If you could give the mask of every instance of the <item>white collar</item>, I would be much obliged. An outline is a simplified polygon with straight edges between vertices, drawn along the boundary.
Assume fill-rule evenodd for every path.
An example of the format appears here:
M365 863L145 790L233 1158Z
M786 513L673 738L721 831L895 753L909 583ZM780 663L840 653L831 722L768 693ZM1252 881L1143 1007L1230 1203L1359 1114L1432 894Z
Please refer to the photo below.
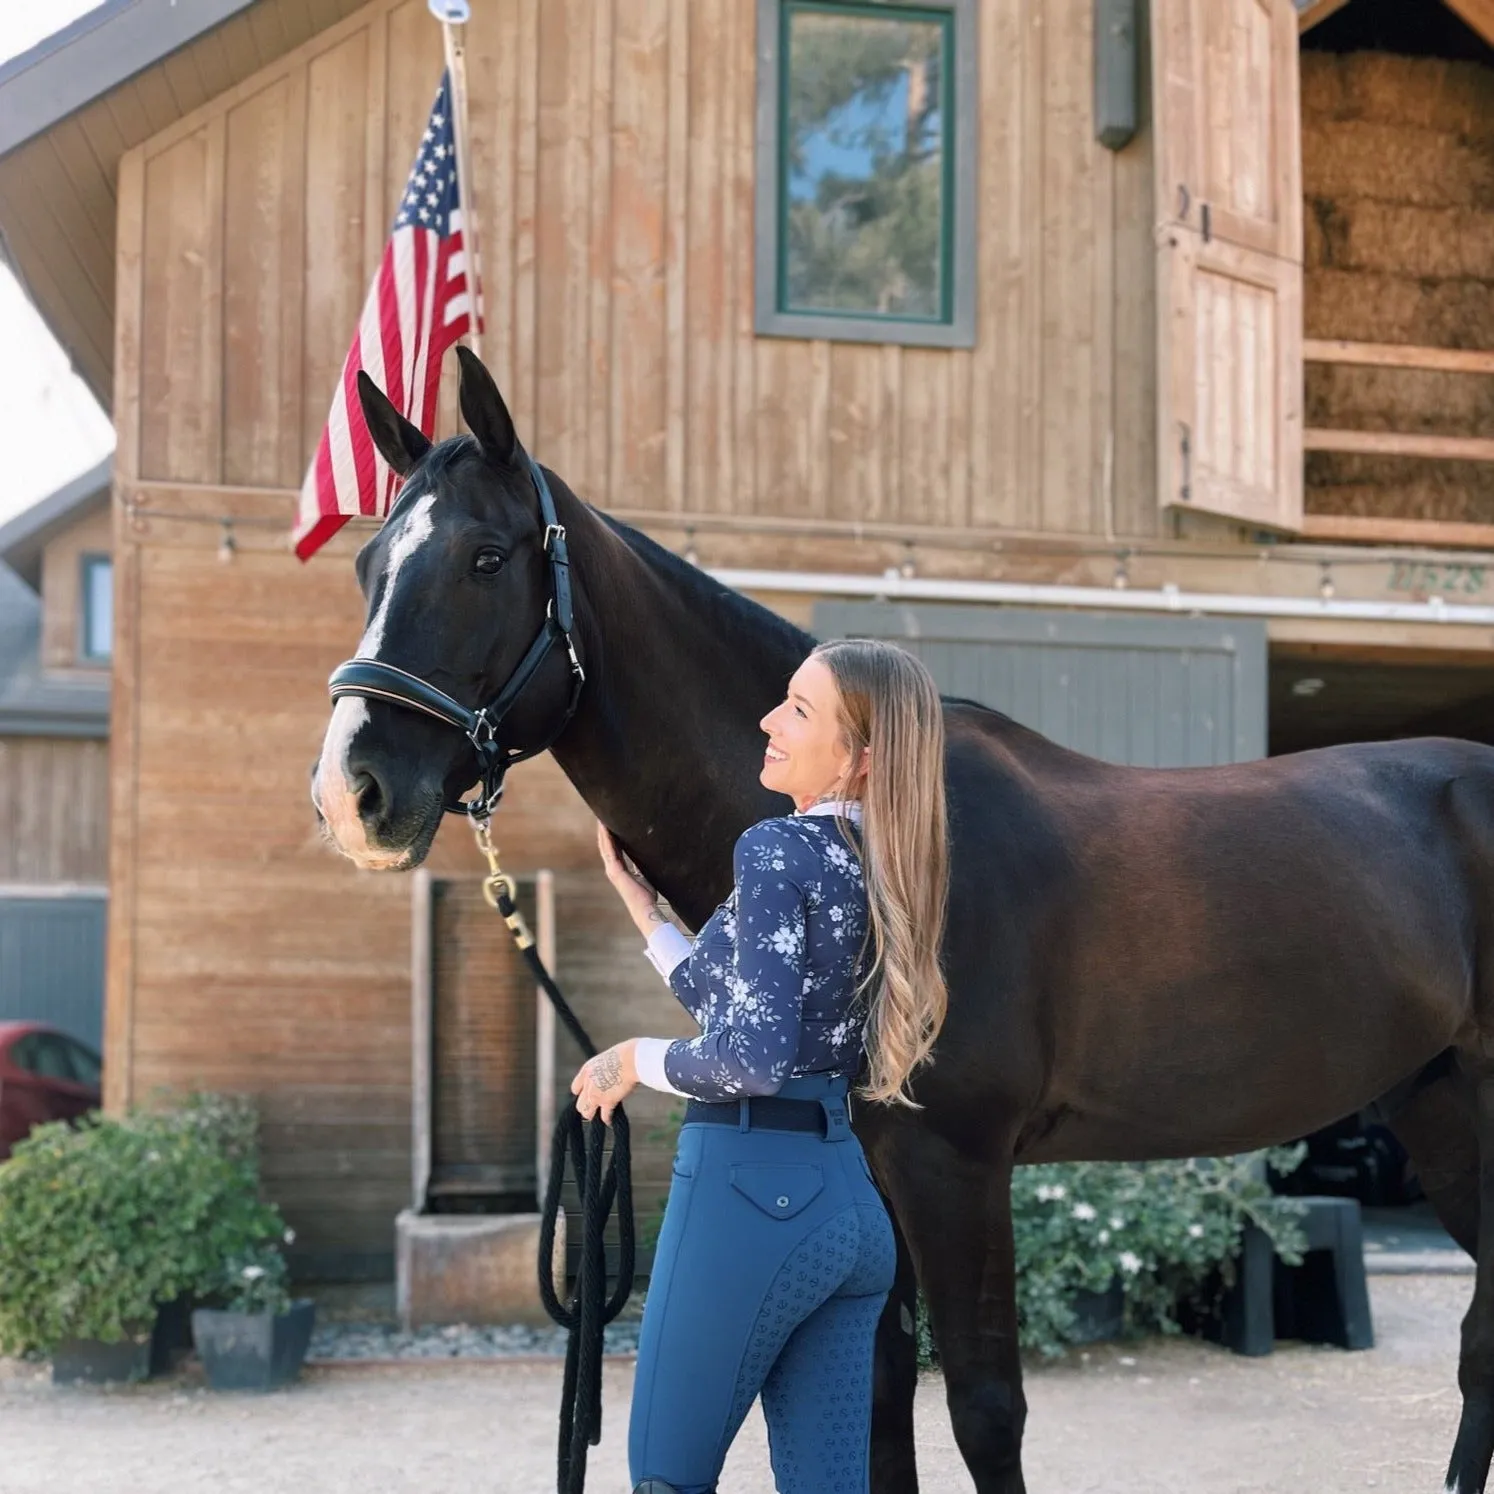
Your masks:
M794 814L807 816L812 815L838 815L849 818L859 824L862 817L862 803L858 800L837 800L818 801L801 810L796 810Z

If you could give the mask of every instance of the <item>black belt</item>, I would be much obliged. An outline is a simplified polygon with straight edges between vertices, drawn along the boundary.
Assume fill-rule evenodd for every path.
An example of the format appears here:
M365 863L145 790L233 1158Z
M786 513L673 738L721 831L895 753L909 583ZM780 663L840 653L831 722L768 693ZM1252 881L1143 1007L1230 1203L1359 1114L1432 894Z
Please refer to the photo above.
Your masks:
M749 1128L813 1133L821 1135L826 1134L826 1119L824 1107L819 1100L785 1098L780 1096L756 1096L743 1101L711 1102L693 1099L688 1102L685 1111L685 1124L702 1123L741 1126L743 1104L747 1107Z

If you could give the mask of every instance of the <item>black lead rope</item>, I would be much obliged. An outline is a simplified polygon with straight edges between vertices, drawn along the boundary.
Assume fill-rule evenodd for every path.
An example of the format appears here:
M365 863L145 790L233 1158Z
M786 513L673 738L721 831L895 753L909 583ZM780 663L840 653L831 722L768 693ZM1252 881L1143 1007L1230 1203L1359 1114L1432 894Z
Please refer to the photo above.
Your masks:
M568 1334L561 1406L557 1471L557 1494L583 1494L588 1446L599 1444L602 1422L602 1362L605 1325L615 1319L631 1293L636 1256L631 1187L629 1124L621 1104L612 1112L612 1149L604 1164L605 1126L599 1116L586 1123L573 1105L566 1105L556 1124L541 1220L538 1261L539 1290L546 1312ZM534 941L514 901L514 883L497 869L496 856L484 846L496 871L483 883L486 896L507 922L521 954L569 1033L589 1060L598 1051L538 955ZM581 1237L575 1288L568 1302L562 1303L555 1289L552 1261L568 1161L580 1195ZM620 1252L616 1280L609 1294L604 1244L606 1224L616 1205Z

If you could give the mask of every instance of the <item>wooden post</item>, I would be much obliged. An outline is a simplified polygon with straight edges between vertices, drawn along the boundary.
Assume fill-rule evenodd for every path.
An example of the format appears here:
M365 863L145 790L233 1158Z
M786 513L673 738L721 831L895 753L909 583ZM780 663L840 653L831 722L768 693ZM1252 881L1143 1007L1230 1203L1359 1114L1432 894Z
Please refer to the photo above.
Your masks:
M446 65L451 84L452 120L462 212L462 227L470 304L470 328L467 338L473 351L481 360L481 274L477 207L470 162L464 44L457 32L457 23L465 24L470 12L466 0L428 0L430 10L442 23Z

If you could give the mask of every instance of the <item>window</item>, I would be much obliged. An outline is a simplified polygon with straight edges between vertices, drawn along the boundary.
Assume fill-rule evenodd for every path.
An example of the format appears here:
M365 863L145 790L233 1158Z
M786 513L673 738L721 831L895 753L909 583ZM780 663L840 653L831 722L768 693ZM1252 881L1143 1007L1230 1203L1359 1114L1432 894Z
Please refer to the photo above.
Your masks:
M937 346L971 346L974 336L976 72L973 0L926 4L844 3L840 0L759 0L756 264L756 329L764 334Z
M71 1071L71 1076L78 1084L97 1089L101 1085L102 1062L99 1056L85 1045L69 1038L59 1039L65 1048Z
M104 662L112 659L112 621L113 617L112 560L109 556L85 555L82 559L81 593L82 599L81 640L81 657L87 661Z

